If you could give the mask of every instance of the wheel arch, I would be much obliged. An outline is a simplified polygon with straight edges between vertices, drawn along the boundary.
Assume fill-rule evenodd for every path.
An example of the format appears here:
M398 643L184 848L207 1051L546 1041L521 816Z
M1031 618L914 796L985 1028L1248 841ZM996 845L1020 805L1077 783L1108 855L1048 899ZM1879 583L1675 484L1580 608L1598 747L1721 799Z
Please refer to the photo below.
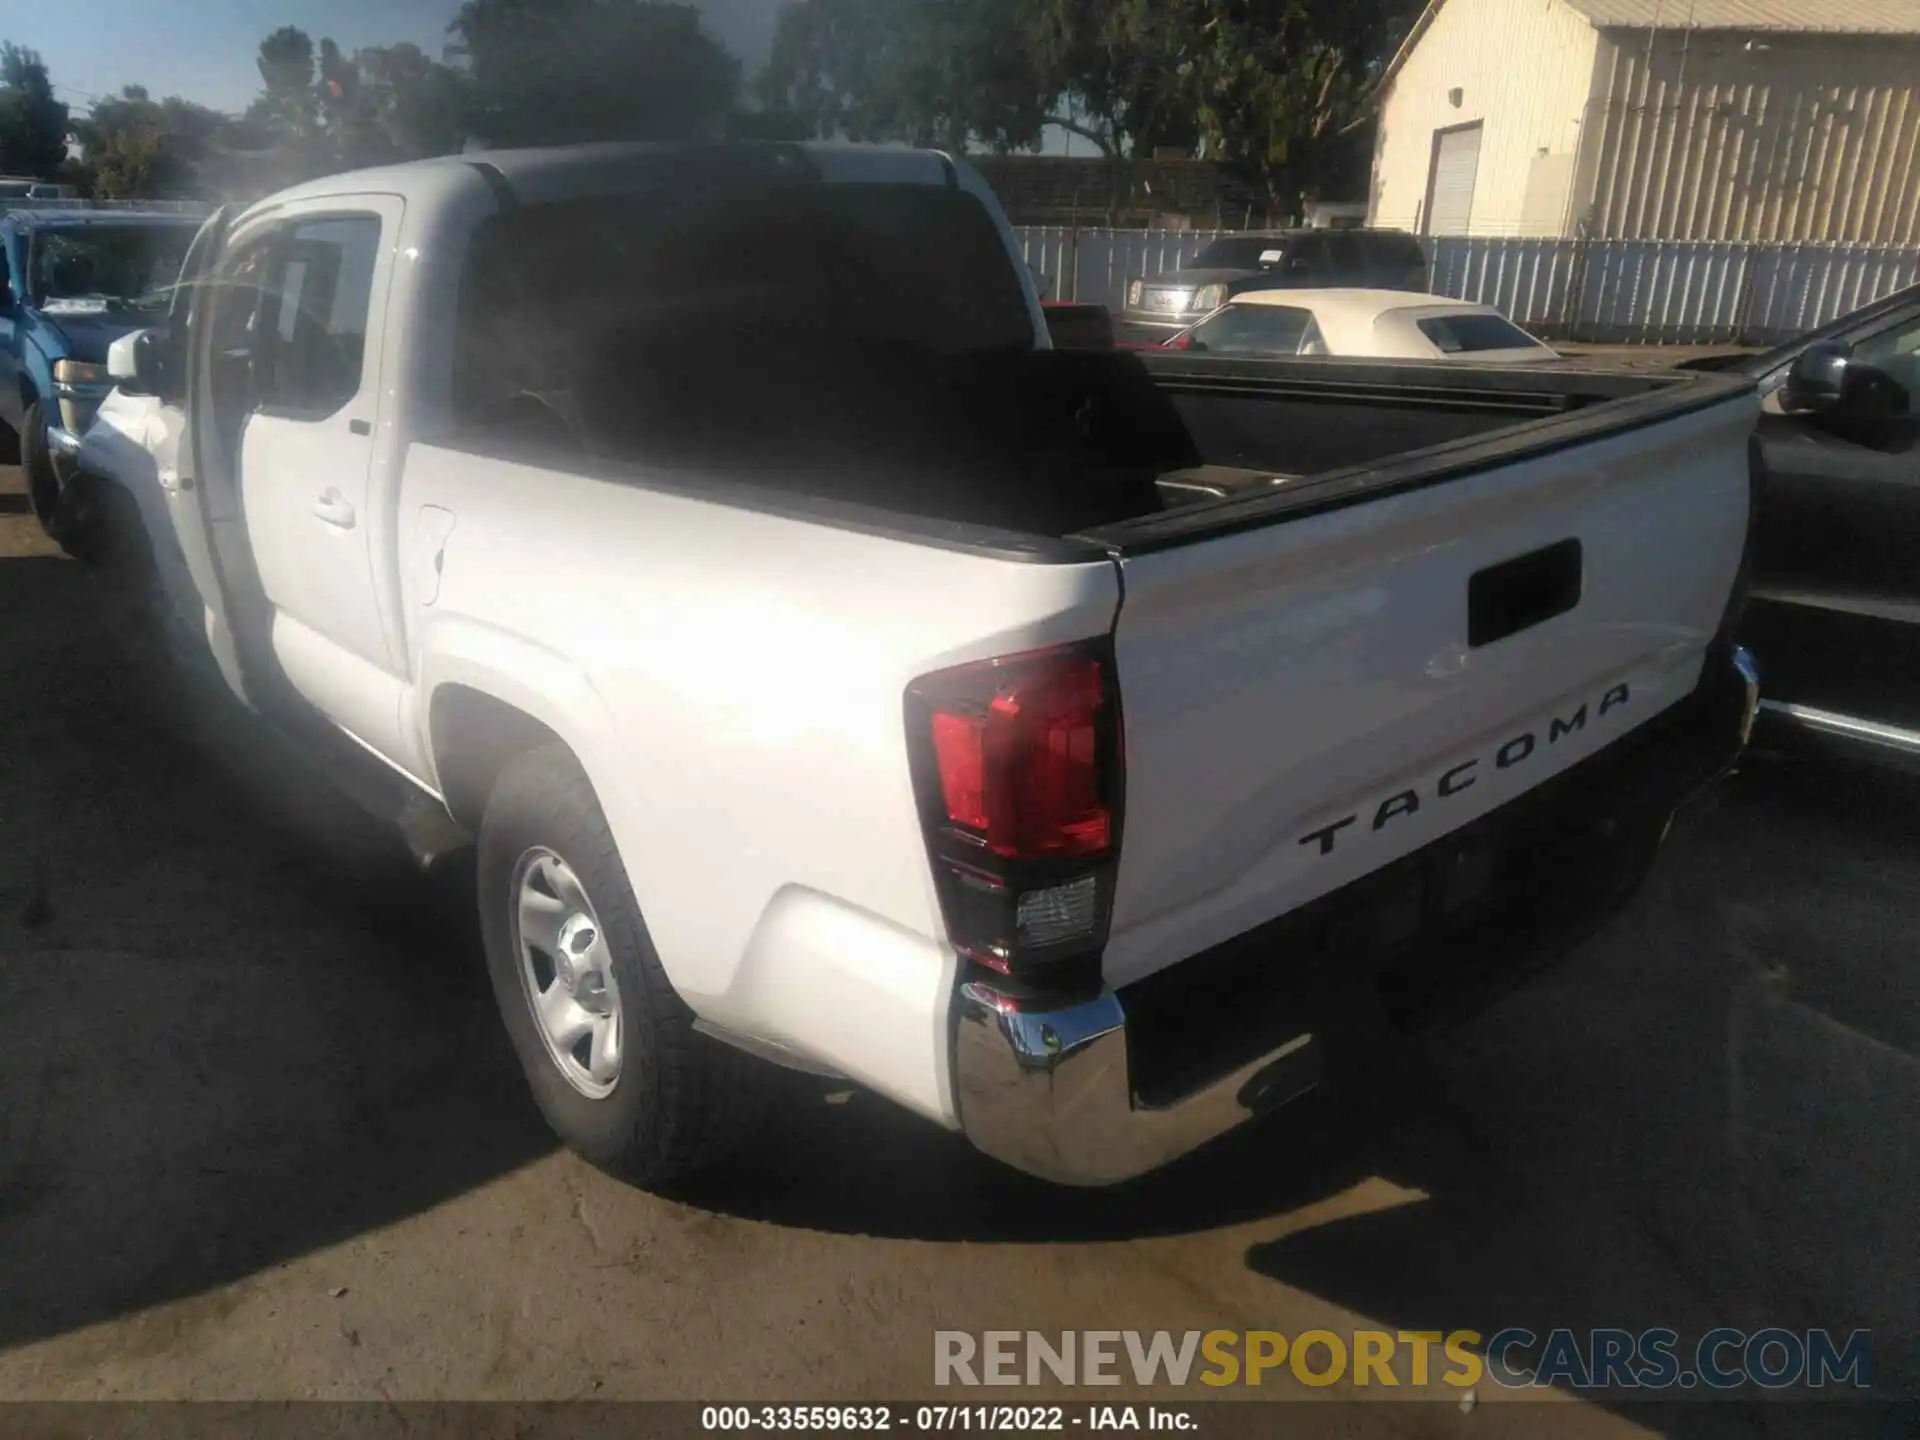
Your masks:
M424 632L417 666L419 704L416 743L450 814L465 828L476 834L491 788L506 765L527 750L556 741L565 745L601 790L612 731L604 702L584 670L570 658L465 616L436 617ZM601 792L603 806L613 798Z
M429 702L428 735L437 783L448 812L464 829L477 834L488 798L501 773L518 756L550 743L568 743L545 721L484 688L453 680L436 687Z

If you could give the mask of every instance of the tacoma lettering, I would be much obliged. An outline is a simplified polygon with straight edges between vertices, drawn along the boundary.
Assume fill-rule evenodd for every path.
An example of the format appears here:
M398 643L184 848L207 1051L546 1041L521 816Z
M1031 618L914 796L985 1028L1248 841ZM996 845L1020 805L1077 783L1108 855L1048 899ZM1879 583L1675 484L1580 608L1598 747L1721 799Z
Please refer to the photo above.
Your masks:
M1552 719L1549 726L1549 744L1555 743L1563 736L1584 728L1587 717L1587 706L1583 703L1565 723L1557 717Z
M1371 821L1371 830L1378 833L1397 817L1417 815L1423 799L1419 789L1406 789L1388 796L1378 804ZM1532 756L1540 742L1537 732L1527 731L1510 737L1494 750L1491 759L1497 768L1505 771ZM1485 757L1478 757L1458 763L1439 776L1432 793L1439 799L1448 799L1473 786L1477 779L1471 773ZM1320 855L1332 854L1340 832L1358 823L1359 814L1355 812L1300 837L1299 845L1317 845ZM1550 745L1585 728L1589 717L1589 705L1585 702L1565 717L1549 716L1545 742ZM1628 702L1632 698L1629 684L1622 682L1606 691L1594 711L1596 720Z
M1417 812L1419 805L1419 797L1415 791L1409 790L1391 797L1381 804L1373 822L1373 829L1380 830L1395 814L1411 814Z

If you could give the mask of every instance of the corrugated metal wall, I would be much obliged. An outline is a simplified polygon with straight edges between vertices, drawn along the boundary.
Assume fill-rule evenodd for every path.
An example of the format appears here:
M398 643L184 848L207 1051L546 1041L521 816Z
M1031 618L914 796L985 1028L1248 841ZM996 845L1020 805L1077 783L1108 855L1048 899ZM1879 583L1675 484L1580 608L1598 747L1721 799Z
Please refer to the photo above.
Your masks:
M1920 39L1835 37L1775 32L1755 35L1671 31L1607 31L1600 42L1576 185L1576 234L1637 239L1816 241L1905 246L1920 243ZM1685 5L1674 0L1675 18L1684 17Z
M1395 78L1384 103L1376 139L1370 208L1372 224L1414 230L1423 228L1436 133L1479 120L1485 124L1469 221L1472 234L1522 234L1534 214L1551 214L1557 234L1568 208L1573 157L1580 141L1582 112L1591 92L1597 32L1561 0L1447 0Z
M1767 245L1730 242L1594 241L1453 238L1431 241L1433 292L1497 306L1518 323L1546 337L1603 343L1771 345L1783 341L1920 281L1920 250L1867 246Z
M1920 283L1920 249L1859 246L1449 237L1428 240L1433 292L1494 305L1543 337L1602 343L1767 345L1790 338L1899 289ZM1104 304L1118 313L1128 279L1183 264L1213 237L1213 233L1022 227L1017 230L1026 262L1046 281L1049 298Z
M1105 304L1117 313L1122 308L1127 281L1183 266L1222 231L1130 230L1060 226L1015 226L1026 262L1041 283L1045 299Z

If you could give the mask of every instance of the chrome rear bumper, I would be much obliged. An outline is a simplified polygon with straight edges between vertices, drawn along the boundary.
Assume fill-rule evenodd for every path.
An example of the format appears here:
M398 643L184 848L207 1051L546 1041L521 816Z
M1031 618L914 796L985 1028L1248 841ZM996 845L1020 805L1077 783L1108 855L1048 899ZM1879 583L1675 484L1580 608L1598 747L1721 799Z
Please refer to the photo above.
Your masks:
M1100 1186L1122 1182L1160 1167L1317 1086L1324 1072L1326 1041L1303 1009L1297 1022L1266 1033L1272 1041L1256 1058L1232 1066L1219 1031L1201 1031L1228 1070L1198 1087L1154 1103L1142 1098L1129 1058L1129 1020L1121 997L1105 986L1094 997L1051 1000L1007 993L977 978L959 984L954 1006L953 1064L961 1126L977 1149L1026 1173L1069 1186ZM1642 736L1643 751L1624 759L1647 794L1636 805L1664 821L1687 799L1732 770L1751 733L1759 703L1759 672L1748 652L1738 648L1721 652L1693 697L1670 712L1664 732Z
M980 1150L1028 1174L1066 1185L1095 1186L1117 1183L1151 1171L1227 1132L1258 1113L1301 1095L1320 1081L1321 1053L1314 1035L1303 1033L1173 1105L1158 1108L1136 1105L1130 1086L1124 1009L1111 989L1088 1001L1037 1009L976 982L960 986L955 1056L960 1112L967 1135Z

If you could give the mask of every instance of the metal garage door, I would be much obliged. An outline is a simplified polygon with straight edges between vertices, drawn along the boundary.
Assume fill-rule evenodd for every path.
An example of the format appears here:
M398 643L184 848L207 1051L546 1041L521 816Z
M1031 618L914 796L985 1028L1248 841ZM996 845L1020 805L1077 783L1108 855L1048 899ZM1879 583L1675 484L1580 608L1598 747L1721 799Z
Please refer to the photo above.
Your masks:
M1476 123L1435 133L1430 183L1427 232L1437 236L1468 234L1483 131L1482 124Z

